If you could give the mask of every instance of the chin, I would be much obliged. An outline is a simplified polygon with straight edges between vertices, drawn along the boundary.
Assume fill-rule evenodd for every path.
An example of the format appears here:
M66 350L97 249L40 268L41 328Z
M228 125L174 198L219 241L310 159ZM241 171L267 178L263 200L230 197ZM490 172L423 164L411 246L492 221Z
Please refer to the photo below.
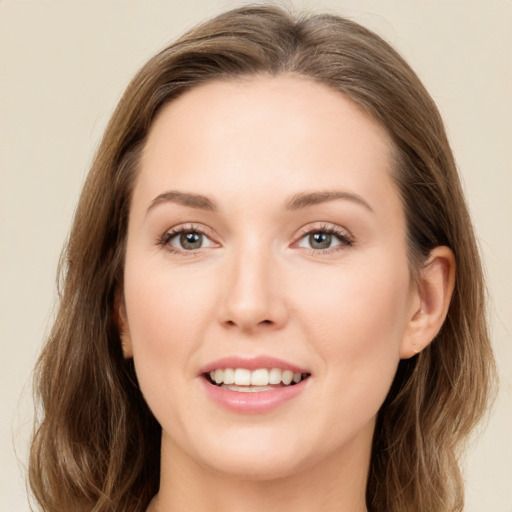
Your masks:
M283 457L273 457L266 454L262 456L261 452L257 458L243 459L239 456L216 461L210 466L212 470L231 478L250 481L263 481L283 479L292 475L300 471L301 465L295 460Z
M261 436L240 432L239 435L225 436L224 441L217 438L208 443L208 447L200 450L199 462L203 467L207 467L218 473L240 479L260 481L284 478L308 466L307 461L312 454L302 453L305 445L288 437L286 440L279 436Z

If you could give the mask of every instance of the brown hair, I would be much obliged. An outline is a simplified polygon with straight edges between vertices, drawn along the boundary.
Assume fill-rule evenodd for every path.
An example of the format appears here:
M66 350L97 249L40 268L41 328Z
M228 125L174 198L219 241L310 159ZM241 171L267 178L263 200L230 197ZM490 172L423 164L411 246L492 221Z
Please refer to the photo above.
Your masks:
M396 377L378 416L367 488L367 506L371 512L426 511L446 512L463 510L463 485L457 462L458 449L486 408L495 368L486 325L483 275L478 250L452 154L438 110L414 72L394 50L378 36L350 20L330 15L295 17L276 7L253 6L227 12L193 29L149 61L131 82L111 119L82 192L68 243L61 262L60 309L37 366L36 389L42 414L32 442L29 480L36 499L45 511L143 512L159 486L160 429L139 391L132 362L123 360L113 314L114 288L122 282L128 210L138 159L150 126L162 106L202 82L261 74L295 74L327 84L355 102L386 128L393 141L395 158L394 176L402 198L407 221L411 268L418 269L432 248L445 244L453 250L457 263L455 291L445 323L433 343L417 356L400 362Z

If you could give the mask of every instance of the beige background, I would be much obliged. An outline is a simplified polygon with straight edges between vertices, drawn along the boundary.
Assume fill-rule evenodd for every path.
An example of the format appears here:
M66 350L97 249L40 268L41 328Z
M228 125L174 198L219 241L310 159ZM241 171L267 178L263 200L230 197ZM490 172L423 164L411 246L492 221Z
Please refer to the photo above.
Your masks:
M16 462L15 449L24 461L31 424L30 373L52 314L56 263L68 229L82 181L107 120L130 77L146 59L180 33L202 19L242 2L214 0L164 1L62 0L0 0L0 392L0 512L27 511L23 467ZM494 339L501 375L501 391L487 425L472 443L465 466L468 512L512 512L512 262L512 2L496 0L341 0L305 1L292 3L310 10L329 10L350 16L381 34L397 48L419 73L442 111L457 158L485 258L493 307L491 313Z

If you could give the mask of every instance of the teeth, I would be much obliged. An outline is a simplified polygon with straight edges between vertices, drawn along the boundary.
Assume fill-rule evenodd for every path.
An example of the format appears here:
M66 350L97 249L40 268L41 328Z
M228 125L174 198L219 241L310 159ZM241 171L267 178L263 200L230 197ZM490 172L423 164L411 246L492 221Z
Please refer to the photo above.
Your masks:
M274 389L276 389L271 386L247 386L227 385L222 385L222 387L231 391L244 392L254 392L269 391Z
M258 369L256 370L251 372L250 382L252 386L267 386L269 381L269 373L267 369Z
M250 385L251 383L251 371L247 369L242 369L238 368L234 370L234 380L236 385Z
M235 381L235 377L234 370L229 368L224 370L224 378L223 380L224 384L233 384Z
M292 382L293 378L293 372L289 370L285 370L282 374L282 380L283 384L288 385Z
M278 368L272 368L269 373L269 384L280 384L281 382L282 374L282 370Z
M259 390L273 389L269 386L282 384L287 386L292 383L297 384L309 374L303 374L299 372L295 373L289 370L283 370L279 368L274 368L268 369L264 368L252 370L241 368L232 369L231 367L224 369L217 369L210 372L210 379L218 385L223 385L229 389L241 391L249 391L248 387L258 387ZM247 388L239 389L240 386L245 386Z

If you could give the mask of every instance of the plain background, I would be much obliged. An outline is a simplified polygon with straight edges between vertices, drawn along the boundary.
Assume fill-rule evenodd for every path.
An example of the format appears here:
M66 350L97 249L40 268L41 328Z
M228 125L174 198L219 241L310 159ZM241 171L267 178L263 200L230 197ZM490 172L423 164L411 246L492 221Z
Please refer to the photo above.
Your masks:
M111 112L133 73L154 53L195 23L244 2L215 0L159 1L59 0L47 1L0 0L0 390L0 512L28 512L24 472L32 415L30 373L50 323L55 301L55 273L59 254L69 228L79 191L93 154ZM488 420L473 439L465 463L468 512L512 512L512 263L512 2L496 0L345 0L296 1L287 4L311 11L329 11L348 16L381 34L402 53L421 77L442 111L455 153L485 259L492 301L491 322L501 381L500 393Z

